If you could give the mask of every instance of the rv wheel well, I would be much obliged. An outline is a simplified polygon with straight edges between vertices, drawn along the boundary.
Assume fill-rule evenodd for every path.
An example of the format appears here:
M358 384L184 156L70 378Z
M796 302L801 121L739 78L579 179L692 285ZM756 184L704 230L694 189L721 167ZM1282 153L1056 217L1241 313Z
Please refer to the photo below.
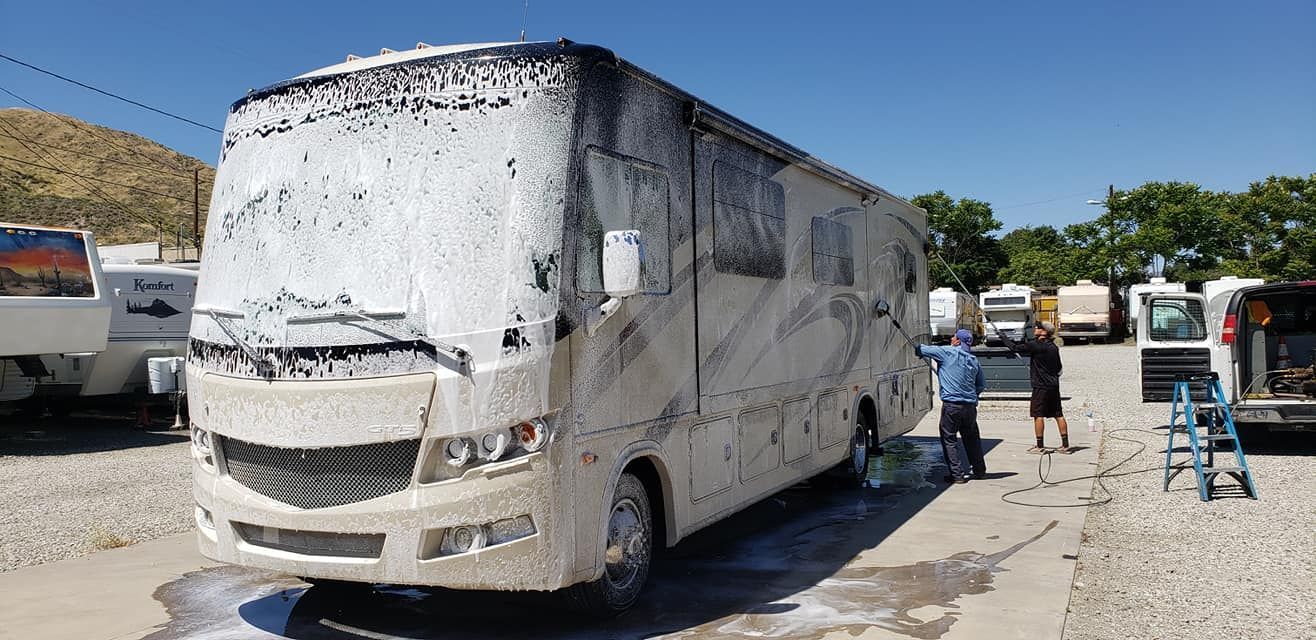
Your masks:
M878 424L876 406L872 396L866 394L861 399L859 405L859 411L867 418L867 422L873 431L870 435L870 446L877 446L878 443L876 430Z
M667 544L667 524L669 517L668 506L665 499L665 480L658 467L650 457L640 457L628 463L623 472L632 474L638 478L644 486L650 505L651 512L653 516L654 535L653 539L657 548L665 548Z

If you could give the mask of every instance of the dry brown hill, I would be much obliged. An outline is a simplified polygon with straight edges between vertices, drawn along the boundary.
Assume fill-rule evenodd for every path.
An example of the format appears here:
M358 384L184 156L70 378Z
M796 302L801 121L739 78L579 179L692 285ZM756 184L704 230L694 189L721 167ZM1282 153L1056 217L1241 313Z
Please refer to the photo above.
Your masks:
M100 244L157 240L157 229L163 229L166 244L172 246L179 223L184 225L185 234L191 233L193 204L193 169L200 170L200 202L202 231L215 170L198 159L178 153L145 137L84 122L75 118L26 109L0 108L0 221L88 229L96 233Z

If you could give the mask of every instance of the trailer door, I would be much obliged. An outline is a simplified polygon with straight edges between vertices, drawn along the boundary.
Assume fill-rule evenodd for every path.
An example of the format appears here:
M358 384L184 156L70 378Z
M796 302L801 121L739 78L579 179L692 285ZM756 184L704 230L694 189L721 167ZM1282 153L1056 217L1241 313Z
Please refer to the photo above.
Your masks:
M1138 318L1137 341L1143 402L1170 401L1173 395L1174 375L1180 373L1198 373L1210 371L1212 351L1214 347L1206 300L1202 295L1189 293L1151 294ZM1204 383L1193 383L1192 393L1195 398L1204 394Z

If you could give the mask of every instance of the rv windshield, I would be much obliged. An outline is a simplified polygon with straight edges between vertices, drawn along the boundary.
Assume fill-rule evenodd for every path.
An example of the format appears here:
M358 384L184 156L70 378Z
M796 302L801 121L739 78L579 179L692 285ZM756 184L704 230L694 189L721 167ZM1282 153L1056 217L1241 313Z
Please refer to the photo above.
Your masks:
M574 97L570 60L495 59L425 60L297 81L255 95L230 110L209 218L197 306L242 313L232 324L243 338L257 346L314 346L358 344L468 334L552 319L556 314L564 199ZM362 309L396 309L406 331L381 331L369 322L305 322L307 316L360 313ZM192 337L231 343L209 315L196 315Z

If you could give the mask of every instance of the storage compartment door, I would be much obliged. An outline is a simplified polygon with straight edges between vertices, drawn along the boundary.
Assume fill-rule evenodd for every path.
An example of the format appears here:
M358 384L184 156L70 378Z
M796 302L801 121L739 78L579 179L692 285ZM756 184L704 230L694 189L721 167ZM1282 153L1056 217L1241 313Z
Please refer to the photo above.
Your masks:
M788 401L783 406L783 447L784 461L788 464L806 457L811 452L810 435L813 429L812 406L808 398L800 398Z

